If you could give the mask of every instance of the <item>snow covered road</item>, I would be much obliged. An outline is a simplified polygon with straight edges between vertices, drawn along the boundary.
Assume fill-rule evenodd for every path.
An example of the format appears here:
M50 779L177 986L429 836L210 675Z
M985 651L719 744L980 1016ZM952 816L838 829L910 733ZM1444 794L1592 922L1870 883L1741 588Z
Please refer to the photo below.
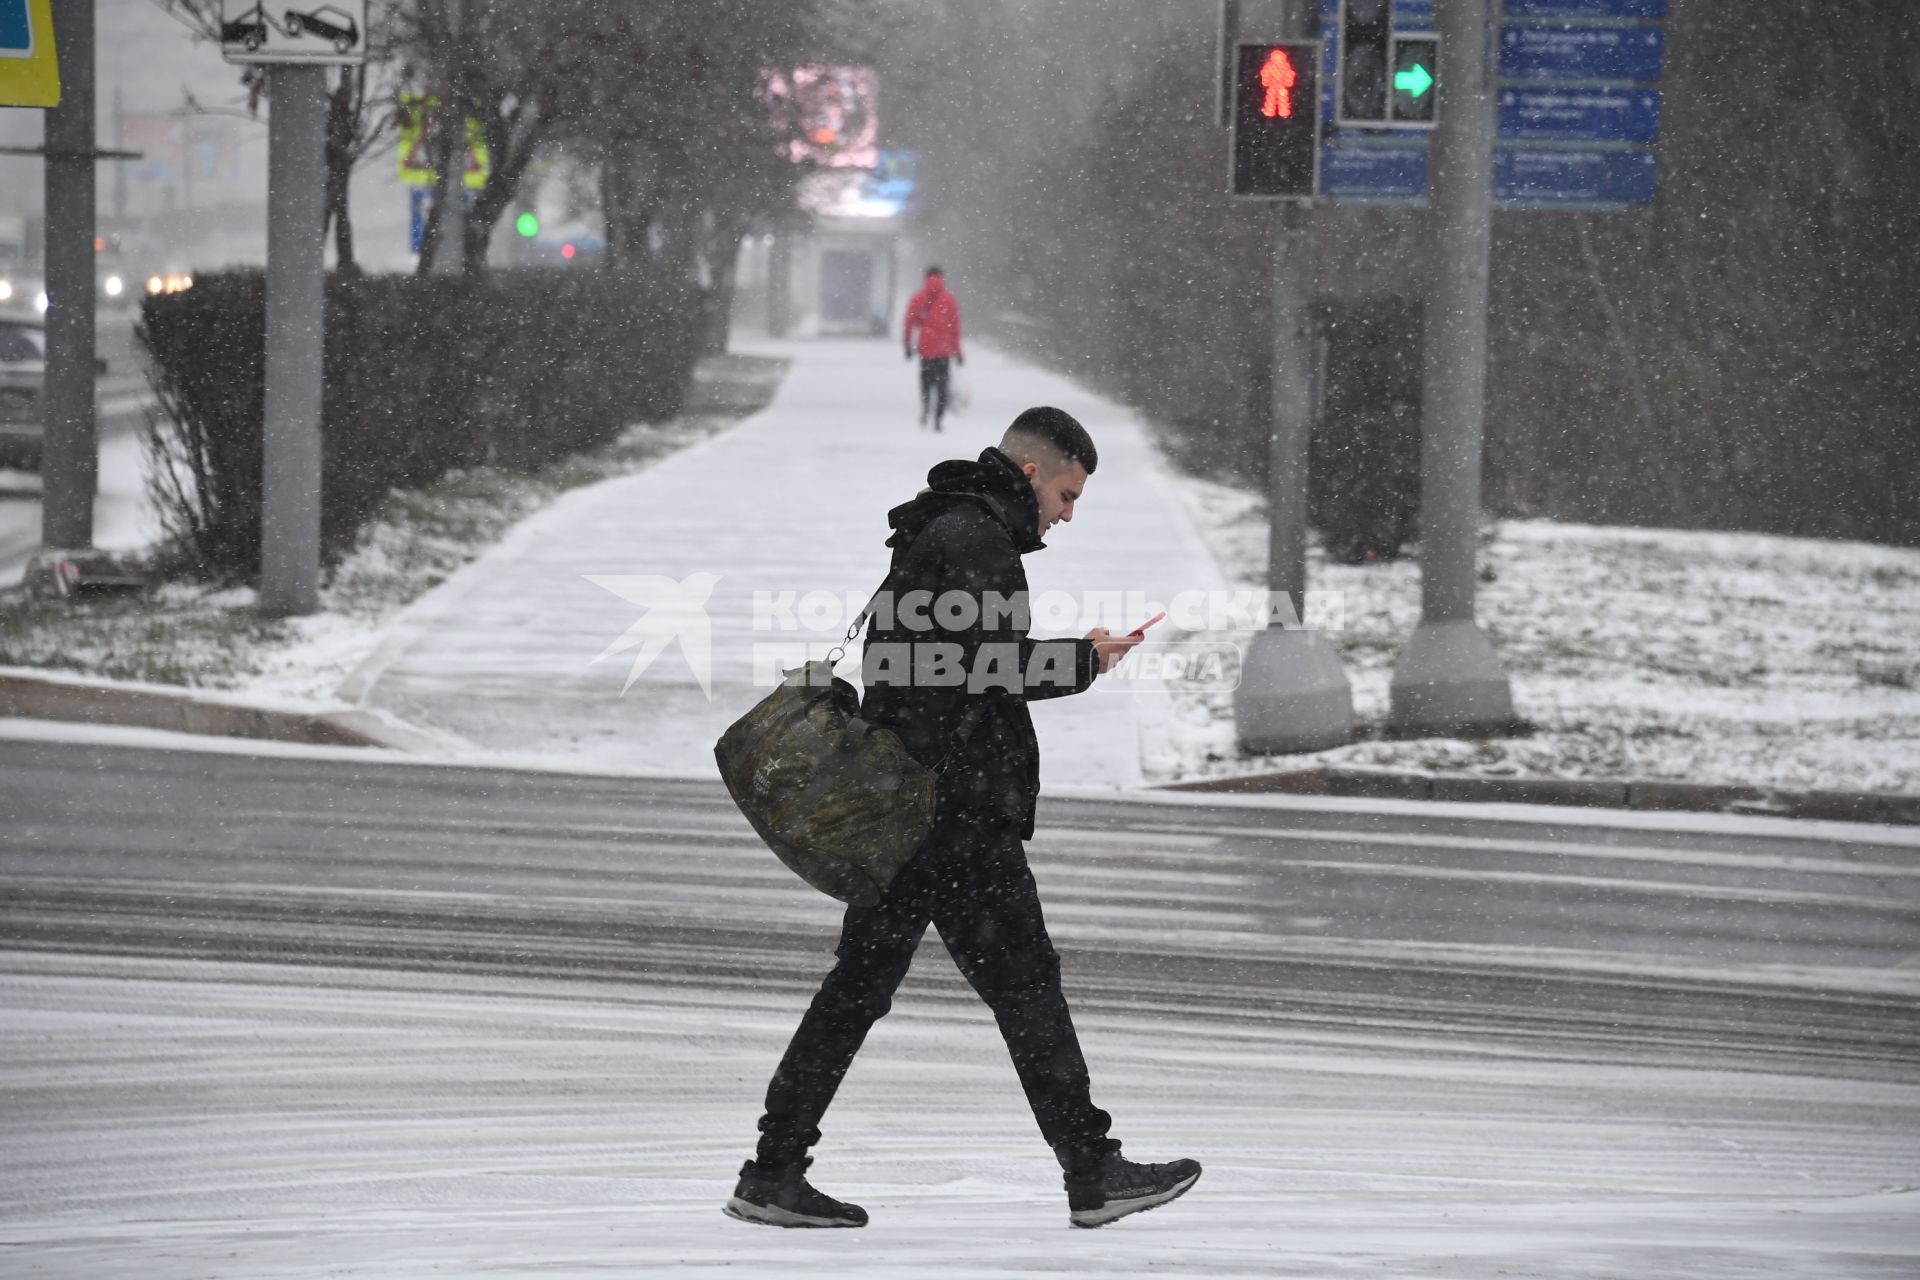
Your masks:
M1824 1280L1910 1276L1920 1259L1920 1087L1717 1069L1709 1053L1688 1068L1616 1066L1383 1036L1320 1044L1288 1027L1081 1014L1099 1095L1139 1154L1198 1156L1208 1173L1180 1205L1094 1234L1069 1230L1056 1168L1035 1135L988 1015L911 989L871 1038L837 1102L816 1171L822 1185L866 1204L875 1221L865 1232L785 1233L726 1221L718 1211L750 1142L759 1093L798 1012L792 994L669 982L594 983L11 954L3 958L1 1243L9 1275L187 1277L707 1275L873 1277L1114 1275L1633 1278Z

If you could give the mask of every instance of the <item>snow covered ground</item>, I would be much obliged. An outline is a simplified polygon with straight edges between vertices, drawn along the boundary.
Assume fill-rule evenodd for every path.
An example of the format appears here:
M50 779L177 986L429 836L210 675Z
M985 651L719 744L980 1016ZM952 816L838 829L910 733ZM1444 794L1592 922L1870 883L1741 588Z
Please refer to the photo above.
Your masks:
M146 464L139 432L131 429L110 433L101 441L93 543L99 550L119 552L139 550L156 542L163 532L148 498ZM0 468L0 587L19 583L31 554L39 548L41 479L38 473ZM150 395L130 394L103 401L101 414L124 416L141 410L150 400Z
M963 372L973 406L938 435L915 425L913 372L890 345L869 341L812 341L754 347L794 362L772 405L748 421L641 472L569 494L407 613L354 683L369 705L488 750L538 754L594 767L710 777L713 742L789 668L832 647L886 572L886 511L919 491L932 464L996 444L1007 423L1029 405L1053 403L1083 418L1096 434L1102 457L1079 514L1026 563L1034 592L1057 593L1065 612L1045 634L1080 635L1095 625L1128 630L1174 593L1225 587L1144 430L1129 416L1061 379L990 352L976 352ZM1171 704L1166 692L1111 678L1084 696L1036 708L1048 781L1134 787L1147 779L1142 763ZM631 625L666 615L673 631L637 674L629 650L611 650ZM682 598L672 585L697 583L698 599ZM857 649L841 670L858 680Z
M1393 663L1419 619L1419 570L1414 560L1364 566L1329 564L1316 551L1309 568L1309 589L1337 594L1345 624L1330 637L1351 678L1365 740L1308 757L1236 758L1227 697L1194 694L1178 716L1190 777L1314 764L1368 765L1497 776L1678 780L1763 786L1920 792L1920 550L1761 535L1593 527L1542 521L1501 521L1482 547L1478 614L1511 678L1517 712L1538 728L1532 736L1480 740L1381 738ZM1264 506L1253 494L1190 479L1181 488L1223 565L1243 584L1262 581L1267 557Z

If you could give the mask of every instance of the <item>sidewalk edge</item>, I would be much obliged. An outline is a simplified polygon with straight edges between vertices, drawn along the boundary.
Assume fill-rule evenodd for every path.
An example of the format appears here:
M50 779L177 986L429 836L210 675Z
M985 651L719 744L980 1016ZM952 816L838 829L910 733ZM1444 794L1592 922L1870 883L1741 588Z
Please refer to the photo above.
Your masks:
M136 687L78 677L44 677L0 671L0 718L34 719L308 745L385 748L419 754L442 745L429 734L386 715L355 708L305 710L267 707L240 701L148 687Z
M1789 789L1645 779L1500 778L1347 767L1314 767L1283 772L1165 784L1152 790L1252 795L1263 794L1323 795L1350 798L1529 804L1676 812L1725 813L1920 826L1920 794Z

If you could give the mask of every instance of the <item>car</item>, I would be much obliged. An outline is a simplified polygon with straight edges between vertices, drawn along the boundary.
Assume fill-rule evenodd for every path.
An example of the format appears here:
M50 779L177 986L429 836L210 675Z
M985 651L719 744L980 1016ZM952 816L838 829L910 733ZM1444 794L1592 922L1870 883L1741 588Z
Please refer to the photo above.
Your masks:
M337 52L344 53L350 51L359 40L359 29L352 16L337 7L328 5L305 12L293 9L286 10L283 30L288 37L298 38L305 34L311 34L332 41Z
M0 466L38 469L41 463L45 418L46 337L44 320L38 316L0 309ZM95 359L96 376L105 374L109 368L105 360Z
M264 13L264 4L256 4L251 11L242 13L238 18L224 21L221 27L221 39L224 44L240 44L249 52L257 52L267 41L270 29Z
M47 311L48 302L45 281L39 276L23 272L0 273L0 311L14 310L42 315Z
M44 322L37 317L0 316L0 465L35 469L39 468L44 420L45 340Z

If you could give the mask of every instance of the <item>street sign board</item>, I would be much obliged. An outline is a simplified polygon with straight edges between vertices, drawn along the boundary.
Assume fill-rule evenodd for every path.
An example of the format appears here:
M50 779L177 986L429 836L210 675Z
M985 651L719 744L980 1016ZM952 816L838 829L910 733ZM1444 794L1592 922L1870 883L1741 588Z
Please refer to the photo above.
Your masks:
M1495 147L1493 197L1498 206L1511 209L1618 209L1654 201L1657 163L1653 151L1618 147L1606 149L1502 144ZM1355 203L1424 204L1428 197L1430 143L1426 135L1403 135L1386 142L1361 141L1343 135L1331 139L1322 150L1320 186L1324 198Z
M1544 89L1506 87L1497 92L1498 138L1510 141L1582 141L1628 143L1652 143L1658 140L1662 97L1658 90L1590 88Z
M1664 30L1659 27L1586 26L1529 26L1509 24L1500 29L1498 74L1504 81L1584 81L1635 84L1659 81L1664 59Z
M409 251L417 255L423 251L426 224L430 213L434 193L429 187L409 187ZM463 207L470 211L473 203L473 194L469 191L463 193ZM537 218L532 234L538 234ZM534 216L524 213L519 216L523 219ZM523 230L521 234L530 234Z
M1610 207L1651 203L1655 197L1656 160L1652 151L1522 147L1495 147L1494 199L1505 206L1543 208Z
M1320 187L1323 197L1357 202L1422 203L1427 195L1429 148L1425 136L1397 138L1392 143L1370 144L1334 141L1322 149Z
M1393 0L1393 25L1396 32L1401 33L1412 31L1432 31L1434 27L1434 0Z
M326 4L307 0L287 0L285 7L268 5L261 0L221 0L221 52L228 63L360 64L366 59L366 0L330 0Z
M435 131L440 118L437 98L429 95L403 94L400 99L396 149L399 182L413 186L432 186L437 179ZM486 142L484 124L470 115L466 120L467 143L464 185L471 189L483 188L490 173L490 152Z
M1644 20L1664 20L1667 15L1667 0L1505 0L1504 15L1507 19L1526 18L1566 18L1624 22Z
M1397 32L1415 31L1431 31L1433 27L1434 0L1391 0L1391 28ZM1323 20L1337 24L1343 0L1321 0L1321 11Z
M416 186L409 189L409 251L417 255L423 251L427 216L433 194L430 188Z
M60 91L50 0L0 0L0 106L50 108L59 105Z

